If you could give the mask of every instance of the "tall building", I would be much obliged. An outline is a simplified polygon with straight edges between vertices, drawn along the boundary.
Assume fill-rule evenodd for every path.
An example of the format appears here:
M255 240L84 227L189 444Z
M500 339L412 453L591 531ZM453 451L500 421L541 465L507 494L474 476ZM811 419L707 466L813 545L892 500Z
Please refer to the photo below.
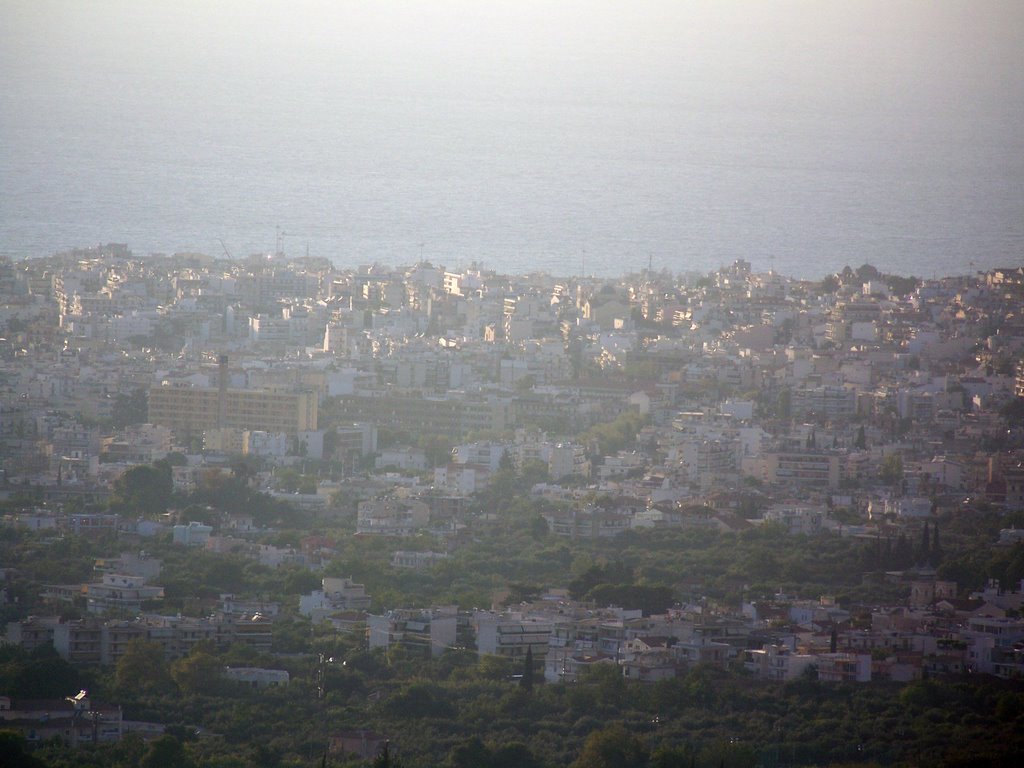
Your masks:
M766 453L764 460L764 478L767 482L788 485L837 489L840 481L840 454L831 452L807 450L808 451L774 451Z
M237 389L185 386L181 387L156 385L149 390L149 422L169 427L180 433L200 434L205 430L216 427L269 432L284 432L292 437L301 431L313 431L317 430L318 402L317 395L311 391L242 390Z

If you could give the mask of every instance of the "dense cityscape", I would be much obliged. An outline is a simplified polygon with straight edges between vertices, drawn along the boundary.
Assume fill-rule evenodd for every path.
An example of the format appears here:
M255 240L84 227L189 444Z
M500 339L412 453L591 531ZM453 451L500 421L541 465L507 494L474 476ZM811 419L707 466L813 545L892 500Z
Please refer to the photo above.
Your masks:
M431 263L339 269L324 259L277 253L238 259L186 254L137 256L120 243L0 264L0 731L5 764L32 766L553 766L1012 765L1024 742L1024 266L927 279L885 273L867 263L809 282L737 261L708 274L646 270L614 279L543 274L507 275L475 265L453 271Z

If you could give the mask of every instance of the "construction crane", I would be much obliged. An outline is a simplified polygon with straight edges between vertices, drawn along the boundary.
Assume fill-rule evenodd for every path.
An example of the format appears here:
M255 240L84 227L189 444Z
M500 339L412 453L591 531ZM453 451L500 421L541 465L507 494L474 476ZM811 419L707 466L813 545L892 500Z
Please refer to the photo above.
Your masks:
M233 260L233 258L222 239L218 237L216 238L221 245L223 250L225 254L229 260Z

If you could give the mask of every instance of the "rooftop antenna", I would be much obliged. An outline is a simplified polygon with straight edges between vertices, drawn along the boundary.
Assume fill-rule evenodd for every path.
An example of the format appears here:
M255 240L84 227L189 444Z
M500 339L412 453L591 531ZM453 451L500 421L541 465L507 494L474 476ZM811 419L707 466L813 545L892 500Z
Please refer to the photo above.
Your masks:
M280 227L276 227L278 231L277 236L277 256L284 256L285 254L283 249L284 247L285 238L290 237L300 237L302 236L295 233L289 233L281 230ZM308 239L306 245L307 257L308 255Z

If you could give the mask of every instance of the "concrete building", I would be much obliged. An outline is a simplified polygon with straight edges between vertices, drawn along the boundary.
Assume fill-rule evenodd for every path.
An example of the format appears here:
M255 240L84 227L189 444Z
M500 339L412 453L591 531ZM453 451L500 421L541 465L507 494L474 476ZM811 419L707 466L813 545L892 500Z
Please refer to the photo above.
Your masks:
M763 463L765 480L770 483L817 488L826 488L834 490L839 488L841 476L841 455L837 453L809 451L771 451L765 453Z
M395 609L381 616L371 615L367 617L368 637L369 647L389 649L399 645L411 653L426 657L439 656L456 643L457 617L456 608L418 609Z
M780 681L792 680L797 678L816 662L815 656L808 654L799 654L784 646L776 645L765 645L761 650L746 650L744 664L745 668L761 679Z
M446 560L450 557L449 554L430 551L408 551L400 550L393 553L391 563L392 567L416 570L424 570Z
M833 421L852 418L856 412L856 393L854 389L840 386L819 386L806 388L795 388L792 393L792 414L802 417L807 417L812 415Z
M818 654L815 658L818 670L818 680L826 682L870 682L872 673L871 656L867 654L858 654L847 652Z
M196 521L192 521L187 524L173 526L173 532L172 537L173 543L188 546L202 547L206 545L213 530L211 526Z
M274 433L281 432L293 437L300 431L317 430L318 401L315 393L308 391L275 391L155 385L149 389L149 421L169 427L181 436L185 434L200 435L213 426Z
M233 681L242 683L256 689L288 685L290 681L290 676L287 670L247 667L236 667L226 666L222 673L224 678Z
M81 588L86 599L87 609L90 613L136 613L141 611L144 602L164 599L163 587L147 584L144 576L104 573L101 582L86 584Z
M510 659L517 660L524 658L529 650L532 650L534 661L541 664L547 653L554 623L547 619L526 616L513 612L502 614L487 612L477 612L474 616L473 621L476 628L477 646L479 656L495 655Z
M299 611L301 615L309 617L313 623L325 622L332 615L342 612L365 611L370 607L371 598L366 592L364 585L356 583L349 578L324 577L322 581L322 589L314 591L308 595L301 595L299 599Z
M57 740L71 747L89 744L116 742L123 737L122 707L114 705L102 705L91 700L86 691L82 690L77 695L54 700L16 700L6 695L0 696L0 728L13 730L22 734L31 747L53 740Z
M360 502L357 508L357 520L356 535L372 534L381 535L410 535L427 526L430 519L430 510L427 504L419 500L391 498Z
M767 523L777 523L785 527L789 534L798 534L813 535L821 532L826 510L820 508L795 505L779 504L769 507L763 514L763 520Z

